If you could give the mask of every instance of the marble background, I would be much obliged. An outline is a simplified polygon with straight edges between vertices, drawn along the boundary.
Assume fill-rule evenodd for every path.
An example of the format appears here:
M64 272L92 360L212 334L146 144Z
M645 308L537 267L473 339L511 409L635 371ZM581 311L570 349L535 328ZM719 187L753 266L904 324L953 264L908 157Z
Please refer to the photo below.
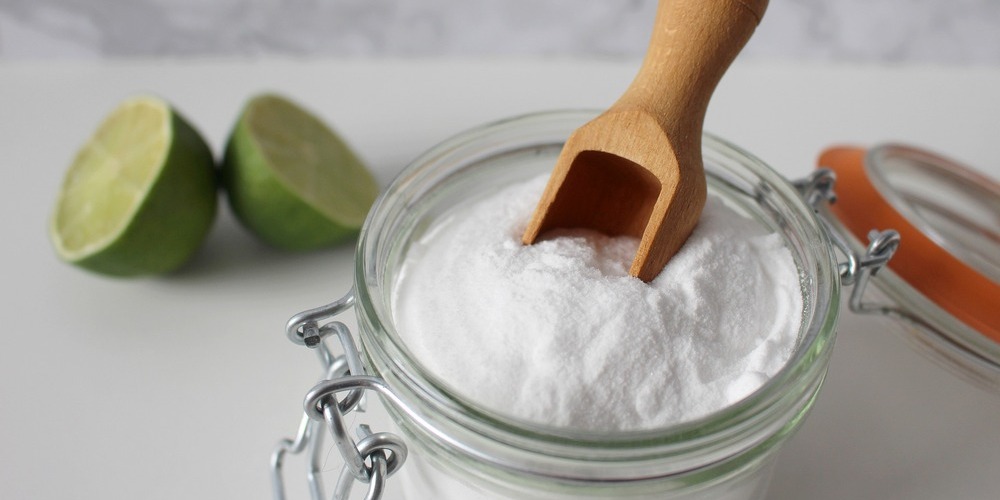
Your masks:
M386 57L429 56L522 56L611 57L639 55L644 51L656 0L0 0L0 60L77 59L155 57L371 56ZM1000 65L1000 0L771 0L766 17L743 57L802 60Z

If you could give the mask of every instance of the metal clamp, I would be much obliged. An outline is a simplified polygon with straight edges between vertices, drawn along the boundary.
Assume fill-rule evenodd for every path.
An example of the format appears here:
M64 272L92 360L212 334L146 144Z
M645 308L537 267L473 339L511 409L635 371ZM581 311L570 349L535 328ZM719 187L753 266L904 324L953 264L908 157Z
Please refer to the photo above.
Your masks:
M893 229L870 231L868 235L869 245L861 252L856 252L844 235L827 217L820 215L818 218L834 245L848 260L837 265L843 286L853 286L848 305L853 312L869 314L873 313L884 314L889 313L892 308L863 301L863 297L871 278L888 263L900 244L900 234ZM792 182L803 198L816 211L824 203L834 203L837 197L834 188L836 180L835 174L831 169L820 168L804 179Z
M358 441L351 437L343 416L352 411L363 411L363 396L366 390L374 390L395 399L383 380L365 374L359 353L348 326L336 321L319 324L351 307L354 302L353 290L344 297L330 304L296 314L286 324L286 334L293 343L315 349L324 368L324 378L305 396L304 414L295 438L281 440L271 456L271 473L274 500L286 499L282 470L284 458L287 454L299 454L308 447L310 459L308 480L311 497L315 500L326 499L321 479L323 432L319 425L325 422L336 447L345 460L334 494L334 499L347 499L355 481L369 484L365 500L375 500L382 497L386 479L398 470L407 457L407 448L400 436L385 432L374 433L366 424L359 425L357 429ZM335 357L324 340L333 336L337 337L344 353ZM346 392L341 400L336 395Z

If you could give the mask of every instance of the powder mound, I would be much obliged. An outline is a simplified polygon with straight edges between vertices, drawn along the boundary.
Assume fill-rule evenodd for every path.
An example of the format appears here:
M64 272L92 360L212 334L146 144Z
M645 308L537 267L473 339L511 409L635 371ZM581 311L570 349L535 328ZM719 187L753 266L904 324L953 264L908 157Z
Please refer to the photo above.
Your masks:
M655 280L647 284L627 274L639 241L629 237L610 237L588 230L561 230L530 246L521 245L520 236L547 179L541 177L453 210L411 246L393 296L396 326L416 358L460 395L498 413L546 425L600 432L657 428L700 417L745 398L782 367L794 348L801 320L802 298L795 262L780 238L711 195L691 237Z

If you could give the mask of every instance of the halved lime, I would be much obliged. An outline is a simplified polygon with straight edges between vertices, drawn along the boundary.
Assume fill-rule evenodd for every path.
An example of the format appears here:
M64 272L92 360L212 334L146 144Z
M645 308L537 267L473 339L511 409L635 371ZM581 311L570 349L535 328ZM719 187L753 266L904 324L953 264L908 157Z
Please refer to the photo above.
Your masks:
M378 193L378 186L374 178L347 144L319 119L286 98L271 94L263 94L253 98L245 105L228 142L222 168L222 179L231 206L238 219L263 241L280 248L292 250L308 250L343 241L357 233Z
M217 182L211 151L199 134L166 102L156 97L142 96L125 101L105 118L89 141L79 150L63 181L56 208L50 222L50 235L58 256L66 261L96 272L112 275L127 276L168 272L184 264L201 244L214 218L217 204Z

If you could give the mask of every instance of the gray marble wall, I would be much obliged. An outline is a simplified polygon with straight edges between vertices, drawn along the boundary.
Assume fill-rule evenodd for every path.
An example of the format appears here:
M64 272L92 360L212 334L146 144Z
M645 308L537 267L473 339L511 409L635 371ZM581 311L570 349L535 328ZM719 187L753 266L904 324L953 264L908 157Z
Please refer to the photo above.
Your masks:
M0 60L73 59L157 57L362 56L516 56L521 55L598 56L638 55L643 52L657 0L0 0ZM772 0L765 19L745 52L746 57L776 59L1000 65L1000 0Z

